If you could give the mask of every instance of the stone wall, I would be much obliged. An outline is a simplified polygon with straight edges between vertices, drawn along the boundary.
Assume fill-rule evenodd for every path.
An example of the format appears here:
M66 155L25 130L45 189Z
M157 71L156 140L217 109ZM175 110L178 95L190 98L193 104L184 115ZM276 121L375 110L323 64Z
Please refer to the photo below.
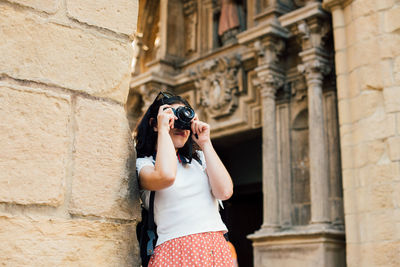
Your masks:
M400 0L360 0L348 1L324 0L324 6L332 12L336 58L336 65L342 160L347 251L347 263L348 267L363 266L400 266L400 121Z
M2 266L138 266L138 253L135 231L136 219L138 215L137 186L134 177L134 157L132 141L124 107L128 95L131 70L132 50L131 43L136 27L138 5L136 0L88 0L84 1L72 0L0 0L0 201L0 262Z

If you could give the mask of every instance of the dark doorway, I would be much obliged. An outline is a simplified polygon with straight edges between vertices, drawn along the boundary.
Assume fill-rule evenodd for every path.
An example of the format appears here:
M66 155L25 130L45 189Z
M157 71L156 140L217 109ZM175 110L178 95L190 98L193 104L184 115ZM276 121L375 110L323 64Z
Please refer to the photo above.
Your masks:
M252 243L246 236L258 230L262 224L263 212L262 181L262 142L261 129L254 130L217 139L213 139L213 143L218 154L230 173L234 183L234 193L231 199L224 202L225 209L221 213L224 220L229 230L229 239L235 247L238 255L238 262L240 267L249 267L253 266L253 252Z

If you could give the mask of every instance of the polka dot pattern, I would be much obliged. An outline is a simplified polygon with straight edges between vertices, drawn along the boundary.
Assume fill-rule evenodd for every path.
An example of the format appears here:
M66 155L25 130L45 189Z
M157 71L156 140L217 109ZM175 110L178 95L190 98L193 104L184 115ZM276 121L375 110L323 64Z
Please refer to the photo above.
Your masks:
M151 267L199 266L204 267L230 267L234 266L232 256L227 242L224 237L222 232L207 232L205 233L194 234L173 239L165 242L156 247L154 253L151 258L148 266Z

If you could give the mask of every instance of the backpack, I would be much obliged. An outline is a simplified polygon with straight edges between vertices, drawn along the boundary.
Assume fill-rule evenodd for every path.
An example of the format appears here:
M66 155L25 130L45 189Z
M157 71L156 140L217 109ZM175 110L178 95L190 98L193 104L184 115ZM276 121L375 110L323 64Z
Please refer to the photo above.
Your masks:
M154 221L154 203L155 191L150 191L149 211L142 205L141 209L142 219L137 225L136 228L137 239L139 243L141 261L143 267L147 267L154 250L158 236L157 237L156 225Z

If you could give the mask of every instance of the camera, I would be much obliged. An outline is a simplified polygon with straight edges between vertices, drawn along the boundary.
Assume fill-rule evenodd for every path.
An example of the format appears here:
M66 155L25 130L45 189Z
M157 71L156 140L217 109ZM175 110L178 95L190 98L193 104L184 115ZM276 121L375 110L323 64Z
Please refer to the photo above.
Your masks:
M172 109L175 115L178 119L174 121L174 127L179 129L190 130L191 128L191 122L193 119L195 115L195 113L193 109L187 106L179 106L179 107L175 109L173 107Z

